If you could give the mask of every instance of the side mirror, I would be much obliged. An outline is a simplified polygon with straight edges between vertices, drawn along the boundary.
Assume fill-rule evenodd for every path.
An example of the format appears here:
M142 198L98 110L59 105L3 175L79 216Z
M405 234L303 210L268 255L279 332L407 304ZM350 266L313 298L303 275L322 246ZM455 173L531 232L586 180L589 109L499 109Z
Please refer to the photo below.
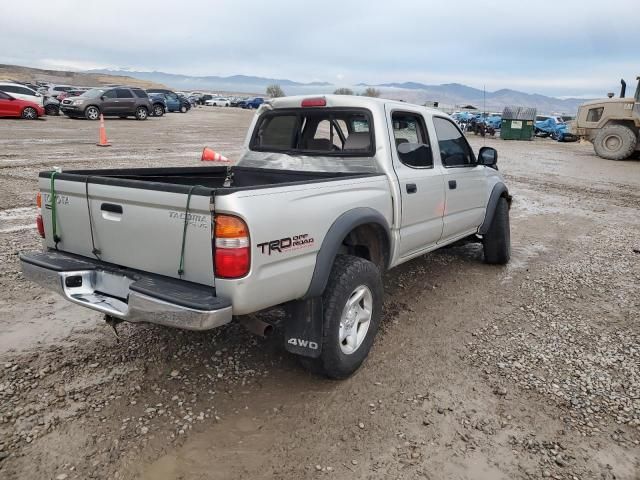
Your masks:
M482 147L479 152L478 160L479 164L491 167L494 167L497 163L498 158L498 154L496 150L491 147Z
M432 159L430 147L426 144L405 142L398 144L397 149L400 158L402 162L408 165L419 167L432 166Z
M105 97L104 96L100 96L100 100L104 101L105 99Z

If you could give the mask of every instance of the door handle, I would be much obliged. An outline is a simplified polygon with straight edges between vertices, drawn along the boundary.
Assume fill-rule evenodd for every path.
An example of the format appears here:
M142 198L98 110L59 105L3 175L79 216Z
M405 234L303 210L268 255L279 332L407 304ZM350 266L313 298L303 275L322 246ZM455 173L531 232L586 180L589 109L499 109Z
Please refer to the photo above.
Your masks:
M121 205L114 204L108 203L102 203L101 206L101 210L107 212L119 214L123 214L123 209Z
M406 183L406 190L408 194L416 193L417 191L417 185L412 183L408 183L407 185Z
M449 189L456 189L457 187L457 181L455 180L450 180L448 181Z

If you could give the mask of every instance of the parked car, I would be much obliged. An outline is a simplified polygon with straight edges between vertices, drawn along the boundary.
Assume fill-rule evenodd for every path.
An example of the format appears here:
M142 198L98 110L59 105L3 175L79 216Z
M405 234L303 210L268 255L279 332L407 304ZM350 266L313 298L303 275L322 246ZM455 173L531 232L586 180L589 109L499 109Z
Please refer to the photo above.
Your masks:
M252 97L238 103L238 106L244 109L257 109L263 102L264 104L264 98L260 97Z
M233 107L239 107L241 102L245 101L247 99L243 97L234 97L230 99L230 106Z
M79 96L88 90L82 89L75 89L59 93L57 97L57 100L61 101L66 98Z
M132 116L139 120L146 120L152 111L152 104L146 92L140 88L119 87L115 88L94 88L77 97L64 99L61 104L60 109L64 114L72 118L83 117L90 120L97 120L101 113L106 116L117 116L121 118Z
M60 102L53 98L45 97L43 101L43 106L47 116L58 116L60 113Z
M155 88L151 89L147 89L147 93L154 93L163 94L165 98L167 111L172 112L176 112L186 113L192 106L188 99L182 95L173 91L166 89L162 89Z
M152 105L151 115L155 117L162 117L167 110L167 104L166 99L164 94L160 93L147 93Z
M20 254L23 276L64 296L67 300L105 314L112 325L122 321L154 323L189 330L208 330L230 322L235 318L280 305L285 313L278 325L284 330L283 347L302 357L304 366L333 378L345 378L359 368L373 344L382 316L384 271L451 243L482 243L485 263L506 264L510 257L509 207L512 200L497 165L497 151L483 146L477 156L456 124L444 112L402 102L353 96L329 95L322 97L288 97L271 100L271 109L258 110L243 146L244 154L235 166L116 169L48 171L39 173L39 186L42 204L37 222L45 251ZM239 318L254 331L263 332L270 326L255 317ZM54 190L58 200L55 209L48 208Z
M28 101L38 104L42 107L44 97L36 91L24 85L16 83L6 82L0 82L0 91L7 93L13 97L17 99Z
M24 119L35 120L46 114L43 106L37 103L30 101L17 98L0 90L0 117L20 117Z
M228 107L231 103L229 99L224 97L213 97L212 99L206 100L205 105L210 106L224 106Z
M57 99L60 94L64 92L65 93L72 90L76 90L76 88L72 86L64 85L52 85L50 86L49 86L45 94L47 96Z

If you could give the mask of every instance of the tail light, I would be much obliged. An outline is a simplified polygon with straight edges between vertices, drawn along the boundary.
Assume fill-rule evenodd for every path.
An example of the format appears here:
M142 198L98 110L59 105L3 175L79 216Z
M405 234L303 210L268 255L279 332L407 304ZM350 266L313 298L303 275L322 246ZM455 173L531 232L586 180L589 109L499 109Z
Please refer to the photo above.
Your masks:
M326 99L322 97L318 97L316 98L309 98L303 99L301 103L301 107L325 107L326 105Z
M39 235L43 238L45 238L45 231L44 227L43 218L42 216L39 212L36 218L36 224ZM38 192L36 198L36 202L38 209L41 209L42 205L42 197L40 192Z
M248 228L245 222L238 217L227 215L216 215L214 236L215 240L215 273L217 277L224 278L239 278L244 276L249 272L250 266L250 245Z
M36 224L38 232L42 238L45 238L45 232L42 215L38 214L36 218Z

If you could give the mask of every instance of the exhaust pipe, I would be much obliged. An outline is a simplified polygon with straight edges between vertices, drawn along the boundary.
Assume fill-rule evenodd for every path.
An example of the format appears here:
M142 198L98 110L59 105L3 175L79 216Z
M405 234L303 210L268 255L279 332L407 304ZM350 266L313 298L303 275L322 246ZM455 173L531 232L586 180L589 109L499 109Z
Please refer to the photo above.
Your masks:
M274 328L271 324L264 322L253 316L244 316L239 318L238 317L238 322L242 324L248 331L254 334L262 337L266 337L270 336Z
M621 83L620 98L624 98L626 93L626 83L624 79L621 79Z

